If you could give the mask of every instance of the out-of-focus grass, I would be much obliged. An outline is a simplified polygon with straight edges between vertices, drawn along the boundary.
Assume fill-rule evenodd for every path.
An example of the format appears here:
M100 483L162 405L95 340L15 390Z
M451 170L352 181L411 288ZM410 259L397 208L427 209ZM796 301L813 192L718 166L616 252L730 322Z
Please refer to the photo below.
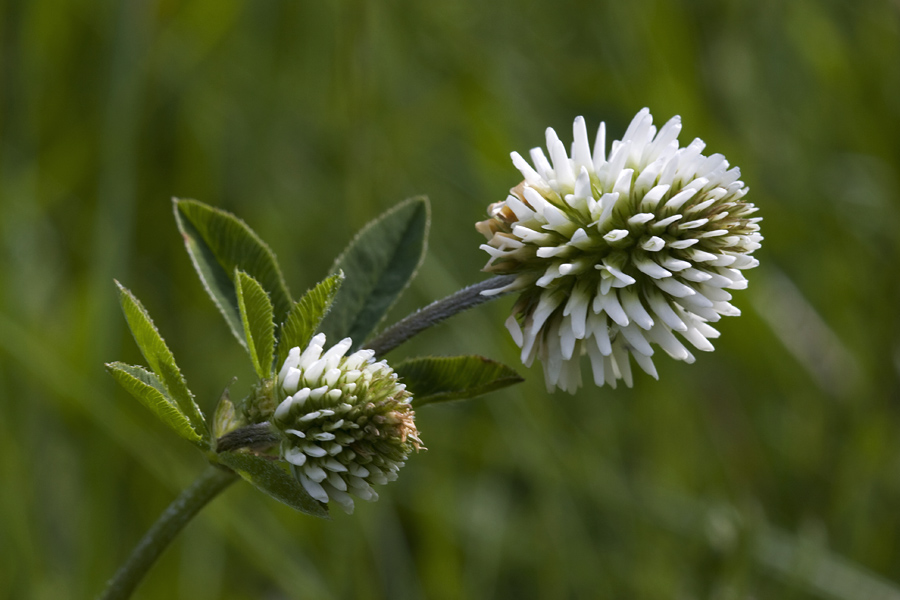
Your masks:
M112 278L118 278L145 301L206 409L237 374L236 395L248 386L253 373L191 271L172 222L170 196L195 197L243 216L277 251L295 293L317 281L357 227L403 197L424 193L433 198L434 226L426 265L395 315L477 280L484 259L472 224L518 180L507 153L541 144L548 124L564 134L577 113L619 135L635 111L648 105L660 121L681 113L685 140L698 135L740 167L765 220L761 266L736 301L744 316L723 321L717 350L690 366L659 358L660 382L641 377L633 390L586 389L576 396L545 394L539 370L529 371L527 383L479 401L420 410L419 425L430 451L415 456L377 504L358 503L356 515L322 523L295 513L240 483L214 502L160 561L137 594L142 598L896 598L900 592L900 384L900 199L900 6L895 2L576 2L251 2L244 0L15 2L0 5L0 543L0 598L90 598L166 504L202 468L199 459L105 376L104 360L141 361L117 308ZM516 354L501 325L511 300L501 300L422 335L396 354L478 352L516 364Z

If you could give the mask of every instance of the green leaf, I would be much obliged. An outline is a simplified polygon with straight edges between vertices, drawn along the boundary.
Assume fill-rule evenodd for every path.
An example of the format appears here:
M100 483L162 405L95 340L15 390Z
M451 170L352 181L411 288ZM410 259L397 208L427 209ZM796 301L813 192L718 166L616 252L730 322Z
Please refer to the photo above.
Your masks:
M293 302L274 255L267 245L241 220L229 213L196 201L175 199L173 203L176 222L184 240L187 251L204 286L240 343L245 344L242 322L232 279L236 268L243 271L258 281L270 295L277 323L291 310Z
M261 491L297 510L310 515L323 518L329 518L327 506L311 497L302 486L280 463L246 452L222 452L218 454L219 460Z
M430 214L427 198L418 197L404 201L371 222L358 233L338 259L330 272L344 271L346 279L331 311L322 323L321 329L333 343L348 336L354 340L353 349L360 348L411 280L424 257Z
M513 369L496 361L480 356L473 355L453 357L424 357L406 360L393 367L413 396L412 404L417 408L427 404L462 399L468 399L524 381Z
M281 329L278 347L278 357L276 365L280 365L284 363L291 348L296 347L305 348L321 323L322 319L327 315L338 292L344 280L343 272L339 272L327 278L306 293L293 307Z
M235 278L235 289L249 353L258 376L262 379L268 378L272 373L275 342L273 315L273 307L268 295L258 282L250 276L242 271L236 271Z
M128 324L136 342L152 371L158 376L169 396L173 398L180 411L191 423L195 431L203 432L204 439L208 435L204 417L196 403L170 351L146 310L135 296L116 280L120 295L120 302Z
M132 366L118 362L106 363L107 369L116 381L132 395L183 438L194 443L202 443L202 438L168 395L163 385L155 375L138 366Z

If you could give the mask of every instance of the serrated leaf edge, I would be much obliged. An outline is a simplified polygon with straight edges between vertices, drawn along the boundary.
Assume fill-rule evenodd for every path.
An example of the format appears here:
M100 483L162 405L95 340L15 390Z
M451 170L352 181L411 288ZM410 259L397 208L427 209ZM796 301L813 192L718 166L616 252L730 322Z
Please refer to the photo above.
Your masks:
M244 348L249 350L242 331L238 326L241 320L239 311L234 315L231 309L238 308L224 305L207 280L203 275L201 266L195 253L190 249L188 239L192 235L185 229L185 222L191 226L197 233L197 237L201 242L206 243L196 226L179 211L179 204L187 201L173 197L173 211L177 227L183 239L187 253L202 286L219 311L234 336ZM228 275L224 268L216 259L215 264L219 267ZM237 322L233 322L235 315Z
M344 281L343 271L339 269L337 273L330 275L308 290L294 305L279 329L279 337L276 352L276 368L286 360L289 351L294 345L285 338L285 332L289 321L295 316L295 311L303 310L302 303L320 288L327 285L331 282L329 291L325 293L327 297L324 309L318 319L305 339L297 340L296 345L303 349L308 345L310 340L330 311ZM296 319L304 319L301 315Z
M202 432L203 439L208 439L208 431L203 413L199 408L176 362L172 353L146 309L137 297L127 288L118 281L114 281L120 292L120 302L128 324L136 343L153 371L157 376L167 392L169 396L192 425L194 430ZM131 303L156 337L161 351L152 357L148 355L149 349L142 346L135 332L125 302Z
M236 294L238 299L238 306L242 321L248 349L254 367L260 379L265 379L271 376L275 351L275 328L273 307L269 295L257 280L240 269L235 269L234 281ZM266 306L266 315L256 315L259 316L268 317L268 322L272 328L264 332L266 340L258 339L252 330L251 316L248 311L245 294L251 291L244 288L247 283L251 287L255 287L254 292L261 292L265 298ZM265 357L260 355L261 350L266 353Z
M154 374L139 366L126 364L117 361L105 364L106 369L115 380L130 394L181 437L195 444L203 444L203 439L179 408L167 393L162 383ZM120 377L125 378L146 389L153 392L159 397L159 401L152 404L148 402L148 398L140 396L124 384ZM133 369L140 372L149 382L137 377L129 371ZM159 407L165 407L161 411Z

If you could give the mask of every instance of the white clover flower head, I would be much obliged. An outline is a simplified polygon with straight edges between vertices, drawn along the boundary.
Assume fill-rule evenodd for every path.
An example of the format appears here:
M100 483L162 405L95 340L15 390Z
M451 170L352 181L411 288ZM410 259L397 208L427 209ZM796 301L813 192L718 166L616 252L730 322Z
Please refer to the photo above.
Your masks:
M657 131L648 108L637 113L621 140L613 141L608 156L603 122L591 148L584 118L575 119L571 158L552 127L545 131L550 160L539 147L531 150L533 166L515 151L511 159L525 179L502 201L489 206L490 218L475 225L489 242L481 246L490 256L485 272L518 275L511 285L487 293L515 290L522 291L506 324L529 367L537 356L542 363L548 388L574 392L581 384L581 355L588 354L596 384L633 383L629 356L652 377L658 377L652 358L656 346L675 359L692 363L695 359L682 340L701 351L711 351L718 331L708 324L738 313L727 290L746 289L747 282L741 271L759 264L750 254L760 247L759 218L749 217L758 209L743 199L749 189L739 180L741 172L720 154L702 155L705 143L699 139L679 148L680 117L674 117Z
M345 356L353 342L348 337L324 352L325 335L317 334L304 351L296 347L291 350L278 376L275 392L283 399L274 411L270 423L282 434L281 455L289 464L298 480L312 497L324 503L333 500L350 514L354 507L352 495L371 502L379 498L372 486L394 480L411 452L422 448L415 423L410 394L385 361L375 361L372 350L360 350Z

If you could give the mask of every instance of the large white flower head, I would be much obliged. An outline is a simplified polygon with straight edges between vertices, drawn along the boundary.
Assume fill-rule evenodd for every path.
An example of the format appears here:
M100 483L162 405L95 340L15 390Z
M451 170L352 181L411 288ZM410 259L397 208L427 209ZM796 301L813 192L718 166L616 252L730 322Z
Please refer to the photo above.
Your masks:
M759 264L750 254L760 246L759 219L749 217L758 209L743 199L748 190L740 179L740 171L719 154L702 155L706 143L699 139L679 148L680 116L671 119L657 131L648 108L636 115L621 140L612 141L608 156L602 122L592 148L583 117L575 119L571 158L552 127L545 131L550 160L539 147L531 150L533 166L515 151L511 160L525 178L504 201L489 206L490 218L475 225L489 242L481 246L490 256L485 271L518 276L511 285L488 293L522 290L507 325L528 367L537 356L542 363L548 388L574 392L581 384L581 356L588 354L596 385L615 385L620 378L632 386L630 355L647 374L658 377L652 358L656 346L672 357L690 363L695 359L682 340L703 352L714 349L709 340L720 335L709 323L741 312L729 303L730 291L747 287L742 271Z
M279 374L275 392L283 399L274 411L270 422L282 435L281 456L290 463L295 476L311 496L324 503L334 500L349 514L354 506L350 494L372 502L379 497L371 486L394 480L411 452L422 448L415 423L410 394L385 361L375 361L373 350L361 350L345 356L353 342L348 337L324 352L325 336L318 333L304 351L296 347L291 350Z

